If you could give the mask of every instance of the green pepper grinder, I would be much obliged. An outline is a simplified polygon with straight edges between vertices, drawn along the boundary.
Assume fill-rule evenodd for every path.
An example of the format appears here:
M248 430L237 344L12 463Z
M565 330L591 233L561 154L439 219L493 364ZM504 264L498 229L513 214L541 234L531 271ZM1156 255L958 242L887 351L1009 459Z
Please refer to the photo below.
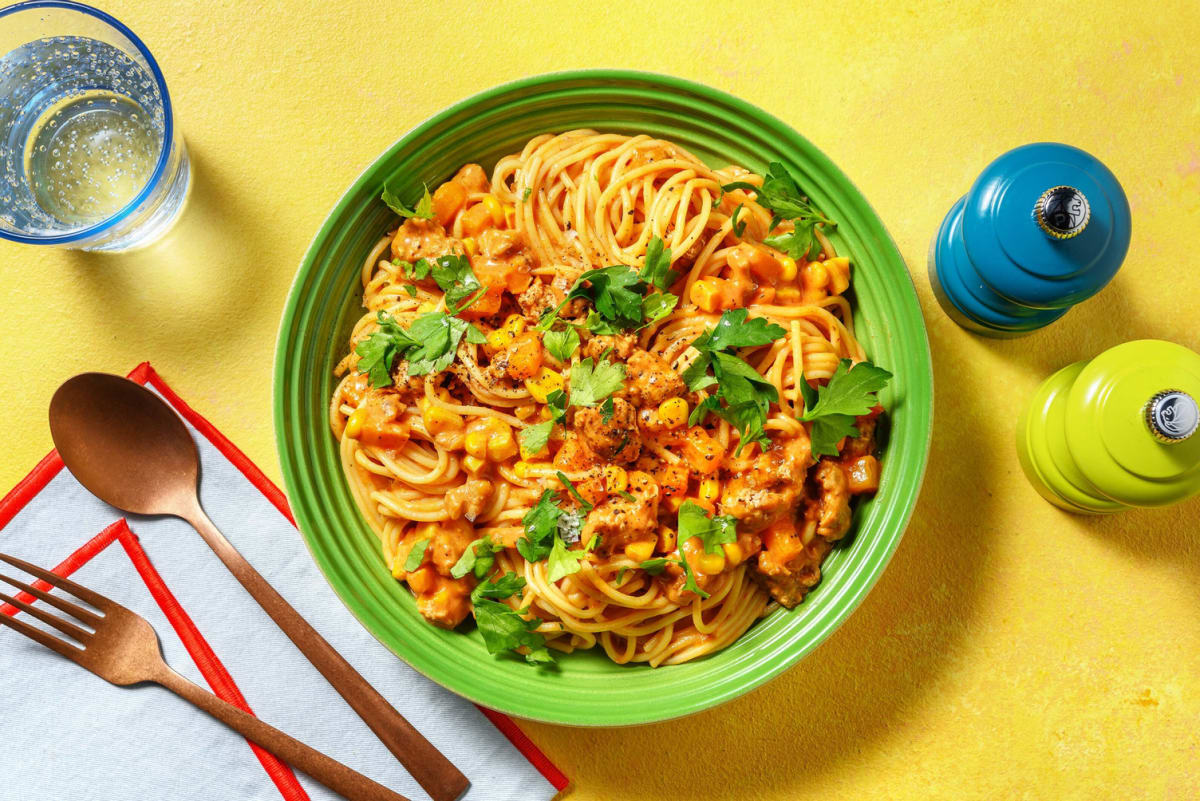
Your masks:
M1160 340L1137 340L1113 347L1090 360L1072 364L1053 374L1039 387L1021 417L1017 429L1017 453L1027 477L1041 495L1054 504L1072 512L1088 514L1112 513L1132 507L1166 506L1200 494L1200 355L1180 345Z

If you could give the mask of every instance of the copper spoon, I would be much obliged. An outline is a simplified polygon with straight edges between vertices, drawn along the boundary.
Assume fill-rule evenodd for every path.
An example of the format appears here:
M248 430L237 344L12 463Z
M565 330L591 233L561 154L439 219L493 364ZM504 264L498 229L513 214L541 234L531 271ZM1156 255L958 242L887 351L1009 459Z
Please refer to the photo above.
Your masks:
M190 523L235 577L435 801L456 801L470 785L468 779L385 700L241 555L206 516L197 497L199 462L196 446L182 421L158 395L128 379L104 373L85 373L67 380L56 392L50 404L50 425L53 441L66 467L84 487L112 506L135 514L176 516Z

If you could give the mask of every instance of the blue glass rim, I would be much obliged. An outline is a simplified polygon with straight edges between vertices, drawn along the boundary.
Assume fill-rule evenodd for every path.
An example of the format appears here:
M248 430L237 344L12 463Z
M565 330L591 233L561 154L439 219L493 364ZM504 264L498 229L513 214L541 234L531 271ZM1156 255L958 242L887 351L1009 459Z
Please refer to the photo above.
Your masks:
M0 227L0 238L28 244L65 244L87 239L111 229L126 217L146 199L162 177L171 153L173 141L173 114L166 82L157 62L145 44L125 25L109 14L91 6L72 0L26 0L0 9L0 18L16 12L45 8L57 8L79 12L97 18L117 31L132 43L146 61L158 86L162 101L164 117L163 145L153 172L141 190L119 211L98 223L72 232L43 236L15 233Z

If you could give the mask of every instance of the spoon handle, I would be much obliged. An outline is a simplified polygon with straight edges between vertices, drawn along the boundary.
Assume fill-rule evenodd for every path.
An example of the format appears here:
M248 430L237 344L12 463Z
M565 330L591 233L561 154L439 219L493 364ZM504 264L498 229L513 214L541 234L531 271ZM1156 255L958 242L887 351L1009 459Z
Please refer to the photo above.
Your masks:
M249 563L212 523L197 502L194 510L184 516L253 598L326 679L435 801L456 801L469 786L469 780L346 661Z

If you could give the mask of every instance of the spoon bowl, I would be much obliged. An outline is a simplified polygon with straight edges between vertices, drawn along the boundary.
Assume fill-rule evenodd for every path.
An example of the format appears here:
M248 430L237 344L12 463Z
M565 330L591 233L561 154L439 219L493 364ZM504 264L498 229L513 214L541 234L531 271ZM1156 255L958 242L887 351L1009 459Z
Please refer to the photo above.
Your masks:
M103 373L84 373L68 380L53 394L48 418L55 447L70 471L83 486L102 500L118 508L136 514L185 516L195 499L199 470L197 447L180 418L152 391L126 378Z

